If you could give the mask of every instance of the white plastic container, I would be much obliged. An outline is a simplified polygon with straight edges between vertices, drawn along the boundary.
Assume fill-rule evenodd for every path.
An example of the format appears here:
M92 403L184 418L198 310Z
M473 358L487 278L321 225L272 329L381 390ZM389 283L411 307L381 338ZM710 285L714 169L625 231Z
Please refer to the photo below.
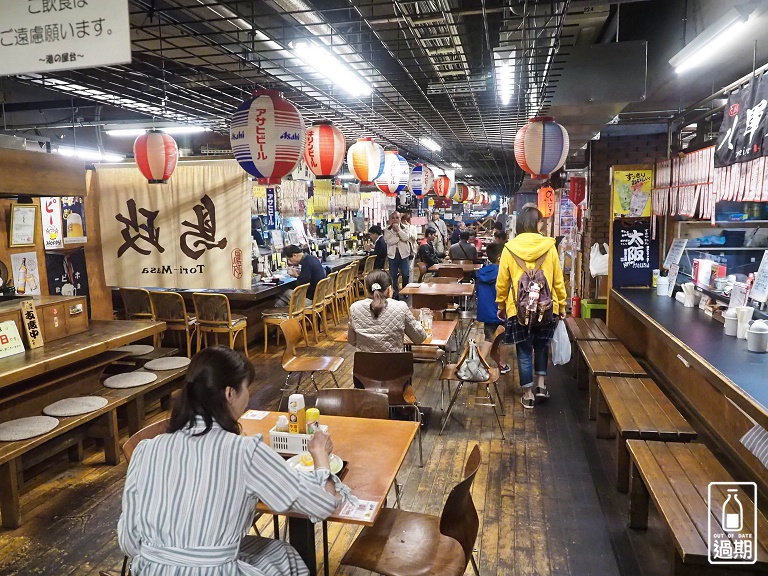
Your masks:
M270 441L270 446L279 453L286 454L298 454L307 451L308 440L312 437L312 434L300 434L277 431L275 426L269 431ZM328 426L320 424L319 428L327 433Z
M737 336L737 329L738 323L737 314L735 309L732 308L727 310L724 314L724 329L725 335L730 336Z
M662 296L668 296L668 291L669 281L668 277L660 276L657 280L656 291L657 289L657 295Z

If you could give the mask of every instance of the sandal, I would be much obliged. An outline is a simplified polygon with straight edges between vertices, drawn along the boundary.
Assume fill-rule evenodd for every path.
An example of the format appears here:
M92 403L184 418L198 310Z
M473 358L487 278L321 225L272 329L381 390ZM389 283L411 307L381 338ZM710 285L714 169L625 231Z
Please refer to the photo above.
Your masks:
M509 364L505 364L507 365L500 366L499 369L500 374L506 374L510 372L511 370L511 368Z
M535 400L533 399L528 399L524 397L520 400L522 404L525 409L533 409L535 404Z
M543 387L537 386L535 388L535 397L537 401L542 403L547 401L550 397L550 395L547 388Z

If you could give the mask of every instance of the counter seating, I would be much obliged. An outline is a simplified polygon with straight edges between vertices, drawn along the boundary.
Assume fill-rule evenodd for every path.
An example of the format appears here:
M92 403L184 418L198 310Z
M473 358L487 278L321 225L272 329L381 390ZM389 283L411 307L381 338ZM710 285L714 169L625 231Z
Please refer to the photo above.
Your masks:
M292 292L288 308L276 308L262 312L262 320L264 327L264 353L267 354L268 340L268 329L269 325L278 326L285 320L292 318L299 318L304 339L308 345L308 339L304 317L304 310L306 303L306 297L309 286L308 283L296 287ZM276 336L277 340L275 344L280 345L280 331L278 327Z
M326 297L330 289L329 278L327 277L317 283L311 305L307 306L304 310L304 314L305 320L309 321L312 327L315 345L319 343L318 332L324 330L325 334L328 334L327 324ZM318 324L322 321L322 330L319 330Z
M586 364L589 375L589 420L596 420L598 404L597 376L613 376L638 377L647 376L645 371L626 348L619 341L580 341L577 346ZM581 380L577 372L577 384Z
M756 573L766 574L768 570L768 520L758 509L757 516L757 563L749 565L710 565L708 561L708 529L710 521L713 533L723 533L722 514L708 511L708 487L710 482L728 482L734 480L708 448L700 443L671 443L630 439L627 443L632 465L630 494L630 528L647 529L648 506L651 499L670 531L674 546L673 572L674 576L693 575L699 576ZM727 496L724 486L713 486L713 499L715 506L721 510ZM743 518L745 530L753 529L753 515L744 513ZM743 505L752 501L739 489L738 498Z
M98 379L106 364L116 358L120 358L121 354L109 353L99 358L99 362L90 365L83 374L83 378L91 383L89 388L80 388L77 382L79 395L90 394L105 397L108 402L104 407L90 413L69 417L60 417L58 426L46 434L25 440L9 442L0 442L0 512L2 516L2 525L6 528L17 528L21 523L19 492L23 485L23 470L47 459L55 454L67 449L70 461L79 462L83 457L82 442L88 438L98 438L103 441L106 464L118 465L120 453L117 408L126 409L129 436L139 431L144 425L144 400L149 395L169 398L174 388L180 387L186 368L159 372L157 380L147 385L124 389L109 389L100 385ZM19 417L40 415L43 406L73 394L72 383L66 384L63 390L57 386L58 382L54 380L43 385L48 390L26 400L15 409Z
M614 341L618 339L607 327L601 319L566 317L565 322L567 331L572 344L572 353L574 374L577 374L580 369L580 356L577 350L578 342L586 340L601 340ZM586 389L586 381L583 388Z
M627 439L656 440L670 442L687 442L695 439L697 434L652 379L645 378L605 377L601 376L597 378L599 398L598 403L597 438L612 438L611 425L613 421L617 430L616 438L617 452L617 488L619 492L627 493L629 485L629 455L626 444Z
M166 291L151 291L149 293L151 302L155 311L156 320L166 322L166 330L183 337L186 348L187 357L191 357L192 353L192 339L197 327L197 320L195 316L191 316L187 313L183 297L178 292Z
M237 336L242 333L244 354L248 357L247 320L246 316L232 314L228 298L225 294L213 293L193 293L193 300L197 322L197 351L201 350L203 339L208 346L208 334L214 334L215 340L218 344L218 334L227 334L229 347L234 349Z
M120 288L119 291L124 304L124 312L126 320L156 320L156 312L148 290L141 288ZM153 345L159 348L161 338L159 334L153 335Z

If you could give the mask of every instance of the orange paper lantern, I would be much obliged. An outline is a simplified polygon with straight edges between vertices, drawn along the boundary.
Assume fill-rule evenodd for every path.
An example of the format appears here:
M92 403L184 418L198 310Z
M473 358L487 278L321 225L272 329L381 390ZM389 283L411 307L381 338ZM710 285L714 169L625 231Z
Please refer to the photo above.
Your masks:
M447 197L449 193L450 189L450 180L448 176L442 175L435 178L433 186L435 192L438 197Z
M555 200L555 194L554 189L548 186L544 186L539 189L538 194L538 208L544 218L550 218L554 212Z

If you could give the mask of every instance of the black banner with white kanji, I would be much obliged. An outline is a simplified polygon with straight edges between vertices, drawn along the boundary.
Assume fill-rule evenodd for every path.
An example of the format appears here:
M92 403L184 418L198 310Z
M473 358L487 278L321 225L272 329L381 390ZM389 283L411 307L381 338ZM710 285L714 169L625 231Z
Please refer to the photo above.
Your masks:
M652 281L652 271L659 268L659 247L658 240L652 239L650 218L620 218L614 220L613 230L612 257L612 288L650 286Z
M730 94L719 133L715 149L714 166L719 168L742 162L749 161L759 157L765 155L766 121L766 108L768 104L768 81L762 77L752 79L745 87Z

